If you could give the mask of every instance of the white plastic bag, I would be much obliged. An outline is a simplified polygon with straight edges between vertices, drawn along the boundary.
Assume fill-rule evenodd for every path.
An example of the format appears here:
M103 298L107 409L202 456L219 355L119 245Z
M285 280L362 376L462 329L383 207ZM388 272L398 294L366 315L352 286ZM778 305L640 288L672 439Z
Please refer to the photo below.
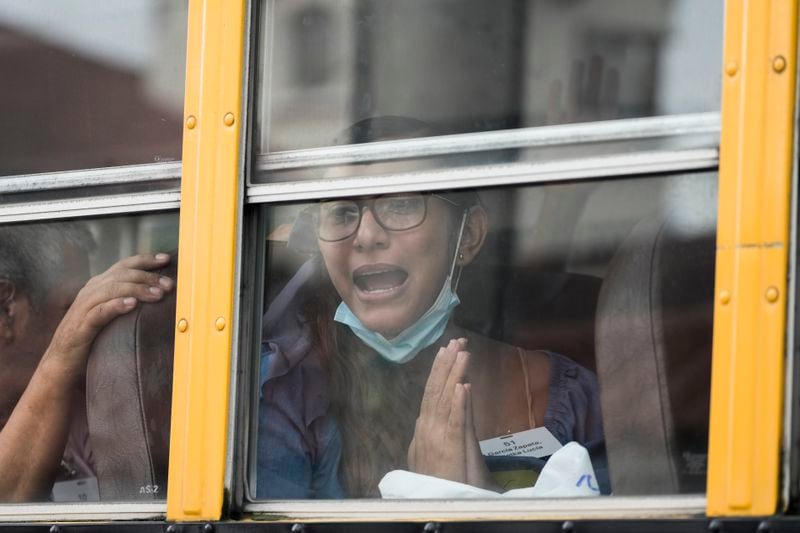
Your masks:
M577 442L570 442L553 454L543 468L536 483L533 487L510 490L502 494L461 483L401 470L392 471L386 474L379 483L379 489L384 499L423 499L494 498L574 497L599 496L600 492L593 468L587 450Z

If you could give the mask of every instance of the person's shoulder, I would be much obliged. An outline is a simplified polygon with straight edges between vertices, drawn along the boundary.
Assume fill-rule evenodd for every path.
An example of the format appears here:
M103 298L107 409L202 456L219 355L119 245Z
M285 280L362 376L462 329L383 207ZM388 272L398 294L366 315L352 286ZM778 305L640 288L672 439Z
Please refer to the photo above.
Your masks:
M584 444L603 441L602 417L600 407L600 398L597 377L592 371L563 355L547 351L546 354L550 361L550 390L546 422L558 428L567 440L574 440Z
M321 365L315 356L312 344L310 326L303 314L303 307L309 293L309 281L313 274L313 264L309 261L303 265L270 304L262 319L261 370L262 382L286 375L298 368L312 369Z
M597 395L598 384L597 377L595 373L564 355L550 351L539 351L539 353L545 354L549 361L551 370L551 381L554 385L556 381L563 383L563 386L568 386L590 389L593 395Z

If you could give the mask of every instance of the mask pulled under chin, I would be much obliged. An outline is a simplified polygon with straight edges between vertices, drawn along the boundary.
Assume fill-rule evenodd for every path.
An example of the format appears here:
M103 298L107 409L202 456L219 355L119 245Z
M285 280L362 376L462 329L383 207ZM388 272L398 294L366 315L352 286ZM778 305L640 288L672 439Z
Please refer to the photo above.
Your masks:
M431 307L412 325L390 340L380 334L369 329L361 322L343 301L338 307L333 320L347 325L360 340L376 351L385 359L394 363L401 364L409 362L421 351L431 345L443 334L453 310L461 302L452 290L450 277L448 276L441 291Z

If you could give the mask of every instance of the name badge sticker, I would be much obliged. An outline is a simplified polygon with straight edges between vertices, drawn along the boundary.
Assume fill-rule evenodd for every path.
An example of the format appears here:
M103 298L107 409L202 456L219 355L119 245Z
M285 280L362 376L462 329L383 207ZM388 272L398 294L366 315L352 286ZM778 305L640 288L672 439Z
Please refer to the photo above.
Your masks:
M527 457L543 458L551 455L560 449L562 445L545 426L484 440L479 442L481 453L485 456L504 456Z
M99 490L97 478L93 477L57 482L53 485L51 497L54 502L76 502L99 501Z

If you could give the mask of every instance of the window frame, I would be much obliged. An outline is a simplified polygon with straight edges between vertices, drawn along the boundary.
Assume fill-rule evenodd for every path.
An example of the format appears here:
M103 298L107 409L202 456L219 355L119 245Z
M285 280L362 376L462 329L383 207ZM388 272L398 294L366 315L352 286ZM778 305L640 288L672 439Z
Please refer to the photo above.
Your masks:
M612 518L622 514L628 518L671 517L702 514L706 507L706 495L622 496L606 496L586 499L578 498L527 500L404 501L372 499L246 501L247 480L241 477L232 489L238 496L235 505L256 519L272 519L347 521L386 519L405 520L467 519L471 520L514 519ZM245 202L252 207L340 196L363 195L505 185L568 183L577 183L587 180L644 179L655 174L685 171L716 171L718 161L716 148L708 146L663 154L650 152L603 158L606 165L598 169L598 158L574 159L565 165L522 164L516 173L494 169L467 168L376 177L339 178L322 182L298 182L252 185L247 189ZM249 413L253 403L254 392L243 379L240 384L238 425L240 449L236 455L236 470L241 476L247 473L249 456L247 446L253 446L255 436L250 434ZM240 368L253 369L253 359L260 345L251 337L261 332L251 324L247 331L240 334L240 350L238 354ZM256 295L243 302L240 317L248 316L255 323L253 309L261 309L259 288ZM248 268L244 277L266 278L266 265ZM256 243L256 252L243 252L257 263L263 255L263 244ZM475 169L475 179L463 178ZM429 178L433 173L442 179ZM247 240L256 241L254 234Z
M241 267L241 278L250 280L267 277L266 265L251 265L260 261L256 236L255 207L286 202L363 195L510 185L580 182L584 180L612 180L667 172L717 170L719 166L720 115L716 113L685 114L460 134L363 144L304 149L246 156L250 165L245 175L244 203L248 210L244 226L250 231L242 239L250 245L237 255L250 257L250 265ZM289 521L315 520L345 522L372 520L530 520L588 518L668 518L703 515L707 507L707 495L618 496L584 499L579 498L527 500L404 501L372 499L246 501L249 452L256 436L250 435L253 379L240 379L252 369L257 346L253 338L256 329L253 309L260 309L260 297L244 293L261 291L241 291L238 351L234 352L239 378L239 393L233 407L238 447L227 468L237 473L231 485L225 485L232 495L230 505L254 519ZM579 154L563 160L399 173L382 176L365 176L299 181L254 182L254 172L323 167L330 165L517 148L555 147ZM654 150L645 146L594 157L580 157L581 149L610 141L642 142L656 138L687 139L698 138L689 148ZM257 99L251 77L248 103L252 106ZM248 131L248 144L252 142L253 128Z

